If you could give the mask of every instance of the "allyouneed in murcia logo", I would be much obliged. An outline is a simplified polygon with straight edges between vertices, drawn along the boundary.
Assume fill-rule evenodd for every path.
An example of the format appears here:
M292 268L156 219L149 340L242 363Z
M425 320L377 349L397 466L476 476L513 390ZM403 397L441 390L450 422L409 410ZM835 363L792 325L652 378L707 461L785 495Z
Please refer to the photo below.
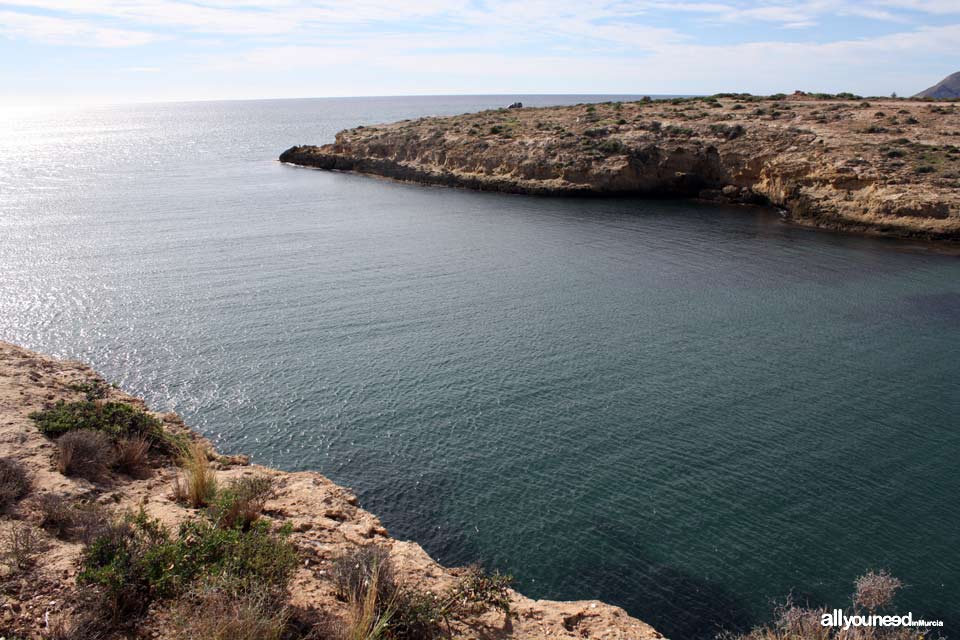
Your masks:
M829 613L824 613L821 617L821 625L825 627L841 627L845 630L854 627L943 627L943 620L934 620L914 619L913 613L909 612L903 615L879 615L875 614L863 615L846 615L842 609L834 609Z

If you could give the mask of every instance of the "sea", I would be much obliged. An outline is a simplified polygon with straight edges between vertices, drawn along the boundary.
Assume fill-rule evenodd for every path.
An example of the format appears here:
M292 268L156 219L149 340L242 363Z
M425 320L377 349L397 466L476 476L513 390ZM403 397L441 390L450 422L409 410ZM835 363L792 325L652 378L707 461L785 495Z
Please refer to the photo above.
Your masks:
M530 96L508 95L312 99L178 103L0 111L0 339L59 356L84 360L156 409L176 411L226 453L248 453L256 462L289 470L317 470L353 490L396 538L414 540L445 565L473 563L513 575L520 590L533 598L598 599L617 604L675 640L699 639L765 622L777 602L846 607L858 575L886 569L905 583L893 612L943 620L948 636L960 617L960 258L927 246L792 227L773 209L728 207L681 200L545 198L432 187L282 165L276 157L291 145L327 143L341 128L492 108L628 100L638 96Z

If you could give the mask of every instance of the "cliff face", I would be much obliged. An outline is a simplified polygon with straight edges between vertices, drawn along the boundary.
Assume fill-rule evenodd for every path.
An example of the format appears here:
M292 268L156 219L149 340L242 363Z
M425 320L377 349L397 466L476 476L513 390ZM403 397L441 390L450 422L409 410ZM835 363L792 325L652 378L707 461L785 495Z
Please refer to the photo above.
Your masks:
M51 495L101 505L116 515L141 509L171 528L202 515L174 501L173 484L180 471L170 463L154 466L146 477L137 479L116 473L96 483L62 474L53 467L55 443L42 435L28 415L60 400L75 401L85 398L80 389L102 379L88 367L78 362L56 360L0 341L0 458L12 459L26 468L32 484L28 494L0 515L0 541L16 527L27 524L43 536L43 544L48 547L34 569L12 575L0 556L0 636L27 638L50 638L57 621L83 607L82 590L76 581L82 545L43 534L38 527L42 497ZM273 526L291 525L299 563L288 597L301 625L334 622L346 616L346 605L336 598L330 560L345 551L374 543L388 550L393 565L403 580L436 592L455 581L460 571L436 564L417 543L393 540L376 517L361 508L353 494L316 472L289 473L250 464L243 456L220 456L211 450L210 457L220 482L254 474L272 477L277 493L266 503L263 517ZM511 590L511 617L495 613L480 615L454 630L456 638L595 638L649 640L662 637L653 628L627 615L622 609L594 601L565 602L535 601ZM162 605L151 607L135 631L138 638L174 638L167 620L172 613ZM155 414L166 430L195 438L176 414ZM142 400L106 386L104 401L116 401L146 409Z
M489 111L450 117L429 118L341 131L332 145L291 147L279 157L282 162L325 169L351 171L416 182L537 195L670 195L782 207L789 221L811 226L887 235L953 241L960 239L960 113L955 105L892 100L825 99L796 95L777 99L740 96Z

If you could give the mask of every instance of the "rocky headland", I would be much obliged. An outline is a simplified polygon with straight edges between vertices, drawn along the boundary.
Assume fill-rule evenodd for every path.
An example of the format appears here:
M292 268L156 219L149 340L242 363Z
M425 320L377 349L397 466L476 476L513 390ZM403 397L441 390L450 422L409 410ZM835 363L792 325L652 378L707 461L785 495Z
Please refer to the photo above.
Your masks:
M143 401L109 385L86 364L55 359L0 341L0 637L27 639L196 638L254 639L391 638L390 634L358 633L356 616L337 581L343 558L374 548L391 566L393 581L418 598L415 616L440 594L455 593L470 606L429 633L408 624L405 637L512 638L594 638L648 640L661 637L652 627L627 615L622 609L596 601L562 602L529 599L511 589L501 591L480 580L463 589L465 569L440 566L417 543L393 539L375 516L361 508L352 493L316 472L286 472L253 464L244 456L221 456L175 414L150 412ZM64 407L79 407L87 412L80 442L106 442L91 436L91 425L101 424L110 437L137 424L161 435L138 459L118 443L124 454L107 462L98 451L87 451L88 461L76 464L83 451L73 447L73 462L63 457L72 425L64 416L82 417L80 411L65 412ZM184 478L199 471L158 446L166 439L177 439L202 452L200 463L221 489L207 507L192 504L182 493ZM238 495L239 487L267 487L245 525L223 525ZM280 562L291 564L272 596L250 592L259 582L234 591L218 583L228 576L275 580ZM235 549L225 558L217 556L217 545ZM267 552L275 554L277 567L261 561ZM479 606L502 597L497 608ZM391 600L388 610L396 615L400 607ZM150 544L138 548L145 535ZM97 474L92 466L105 463Z
M924 100L863 98L851 95L796 94L760 97L743 94L539 108L507 108L449 117L430 117L340 131L331 145L291 147L280 155L281 162L330 170L348 171L420 183L534 195L607 196L632 195L693 197L722 202L780 207L785 221L818 228L954 243L960 241L960 115L957 103Z

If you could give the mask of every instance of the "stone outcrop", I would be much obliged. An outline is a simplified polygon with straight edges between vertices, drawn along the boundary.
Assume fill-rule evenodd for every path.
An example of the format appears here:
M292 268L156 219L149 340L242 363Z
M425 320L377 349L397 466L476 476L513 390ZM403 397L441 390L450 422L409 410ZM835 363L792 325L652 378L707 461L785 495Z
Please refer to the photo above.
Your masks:
M696 197L726 202L772 205L781 208L787 221L820 228L952 242L960 241L960 113L953 103L817 97L801 93L763 98L743 95L543 108L503 109L449 117L434 117L340 131L332 145L292 147L279 156L282 162L324 169L357 172L408 181L523 194L595 196L642 195Z
M101 504L117 515L142 508L171 528L199 514L175 501L172 485L180 470L168 462L139 479L117 474L96 483L59 473L52 464L56 445L38 431L28 414L58 401L84 400L83 386L98 380L108 395L102 400L124 402L146 410L144 402L104 383L95 372L82 363L55 359L0 341L0 458L11 458L27 468L32 483L29 494L0 517L0 541L14 526L39 523L39 501L49 494ZM352 493L316 472L285 472L249 463L245 456L221 456L211 450L210 458L221 482L253 474L273 477L276 495L266 503L264 517L274 526L290 525L300 564L290 589L290 603L303 624L335 621L346 616L346 605L337 599L332 576L332 558L353 547L375 543L388 549L396 570L404 580L435 592L454 582L460 570L439 565L415 542L394 540L376 517L362 508ZM647 624L633 618L620 608L595 601L561 602L531 599L511 590L511 616L489 612L454 629L456 638L605 638L611 640L651 640L663 637ZM82 605L76 578L82 545L43 534L49 548L29 575L9 577L0 572L0 636L35 639L51 637L51 624ZM150 608L135 637L175 640L165 619L171 614L161 606ZM196 438L175 413L154 414L167 430Z

